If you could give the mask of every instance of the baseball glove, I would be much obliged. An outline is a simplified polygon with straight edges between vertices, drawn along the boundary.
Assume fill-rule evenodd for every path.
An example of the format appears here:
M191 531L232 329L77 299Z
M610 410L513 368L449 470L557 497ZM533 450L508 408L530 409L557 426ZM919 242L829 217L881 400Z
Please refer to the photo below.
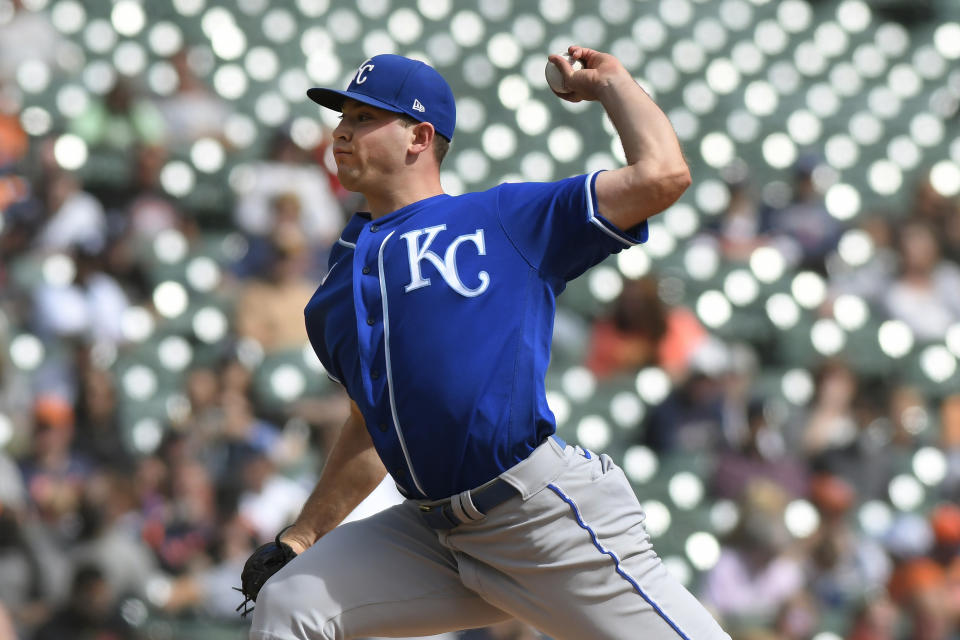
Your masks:
M247 560L241 574L241 587L232 587L244 596L244 601L235 609L244 617L255 609L250 603L255 602L261 589L268 579L289 562L297 555L289 545L280 541L280 537L290 527L288 526L279 532L274 541L262 545L255 550Z

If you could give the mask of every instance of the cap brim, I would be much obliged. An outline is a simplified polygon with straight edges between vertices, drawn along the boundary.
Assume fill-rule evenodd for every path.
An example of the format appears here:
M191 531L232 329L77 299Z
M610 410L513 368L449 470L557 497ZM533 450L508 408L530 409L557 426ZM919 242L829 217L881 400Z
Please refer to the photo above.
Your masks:
M404 113L404 111L393 105L370 97L361 93L321 88L312 88L307 91L307 96L316 103L324 107L337 111L342 111L342 107L345 100L350 99L375 107L397 113Z

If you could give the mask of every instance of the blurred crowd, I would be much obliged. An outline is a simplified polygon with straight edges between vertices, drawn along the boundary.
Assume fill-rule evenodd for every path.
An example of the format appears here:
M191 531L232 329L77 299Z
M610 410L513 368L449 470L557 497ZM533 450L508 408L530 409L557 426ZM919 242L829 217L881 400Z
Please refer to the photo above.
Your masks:
M810 639L822 628L842 628L848 638L953 638L960 628L960 389L936 395L907 381L906 371L888 372L855 366L842 354L817 360L809 401L794 409L757 384L764 371L788 368L792 360L758 333L754 341L719 342L682 302L666 303L661 279L651 275L625 284L623 292L591 328L586 364L600 380L658 365L670 375L674 389L642 420L636 441L663 456L709 456L707 490L716 501L732 500L740 516L723 538L719 561L705 573L698 594L736 637ZM865 263L853 269L838 256L838 241L846 228L828 213L814 177L819 166L815 158L802 158L793 169L792 186L777 207L763 200L741 166L728 170L729 206L713 226L691 241L715 246L731 266L745 266L758 247L778 247L792 271L808 270L823 276L827 290L816 314L833 318L835 301L846 294L859 296L880 320L901 320L920 341L942 341L960 319L960 202L939 195L925 179L917 184L904 210L867 213L855 223L874 247ZM912 472L924 478L929 492L906 511L874 507L898 502L898 475ZM801 498L815 508L810 532L790 531L787 506ZM925 447L935 455L921 458L916 453Z
M60 129L29 136L15 76L21 60L42 59L69 73L69 46L38 13L15 4L0 26L0 412L0 639L192 637L151 626L152 619L237 622L239 569L250 552L295 517L349 408L343 393L331 385L294 402L278 403L257 390L257 358L303 350L302 309L325 270L327 252L356 202L327 170L324 144L303 146L282 126L241 180L232 181L219 224L205 221L161 184L167 160L203 137L232 146L224 125L232 109L194 73L203 60L184 51L171 57L177 89L163 98L149 94L134 78L115 77L100 99L94 96ZM826 625L855 640L957 637L960 620L960 394L932 397L894 376L866 373L840 357L820 360L811 399L798 409L786 410L755 383L762 370L791 364L761 340L723 343L659 279L655 273L626 283L616 301L585 319L583 364L601 381L657 365L670 376L673 391L637 424L635 441L663 456L709 456L708 498L736 503L739 516L723 537L719 559L692 588L738 638L811 638ZM713 226L692 241L714 246L728 263L745 265L757 247L776 247L791 269L818 272L829 285L820 313L827 317L839 295L859 295L878 315L903 321L919 340L940 340L960 319L960 205L921 180L903 210L869 212L853 221L874 247L867 262L853 267L837 256L838 242L846 228L824 207L823 163L803 156L776 194L752 182L745 166L728 170L729 205ZM158 307L155 249L160 238L184 261L221 246L208 290L229 313L225 333L208 341L184 329L196 358L175 377L179 392L157 432L131 433L131 405L151 400L149 391L131 399L116 363L170 318ZM924 445L941 452L946 465L928 508L908 513L864 507L888 503L892 483ZM101 173L65 170L54 146L57 135L67 132L84 139L92 158L122 159ZM816 511L813 530L799 537L786 526L785 509L796 498L806 498ZM38 336L44 353L35 367L14 361L14 337ZM530 629L513 624L463 635L478 640L536 638Z
M324 163L326 146L297 144L288 126L278 128L236 185L221 185L227 204L208 225L189 202L173 196L163 183L162 168L200 139L213 139L231 153L233 143L224 128L232 107L197 77L204 59L185 49L171 58L177 89L165 97L154 96L135 79L116 75L101 97L93 96L60 127L41 135L28 135L30 119L14 76L22 61L38 59L66 73L70 46L50 25L44 13L28 11L18 2L0 22L0 345L0 640L78 640L246 637L237 609L240 570L251 551L293 520L316 480L324 455L350 410L344 393L332 385L286 404L256 388L257 363L276 354L301 354L306 344L302 312L325 270L327 253L357 201L341 188ZM228 315L223 334L200 340L195 327L186 329L189 364L160 385L122 377L120 363L156 331L172 324L157 286L170 277L162 268L213 255L203 271L206 284L191 286L187 294L204 294ZM55 142L65 132L83 139L90 157L83 170L67 170ZM176 393L163 399L163 424L139 432L132 424L165 383ZM477 640L534 638L531 630L515 623L465 634ZM32 361L18 360L17 335L36 336L42 353ZM396 492L380 491L362 514L400 498Z

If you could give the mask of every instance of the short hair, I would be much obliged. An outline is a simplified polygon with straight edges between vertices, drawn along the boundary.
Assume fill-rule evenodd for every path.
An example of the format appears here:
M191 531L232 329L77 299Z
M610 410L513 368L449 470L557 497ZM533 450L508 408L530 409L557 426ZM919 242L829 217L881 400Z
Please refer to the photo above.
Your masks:
M448 152L451 142L446 137L435 131L433 146L434 156L439 167ZM422 122L406 114L401 114L398 116L405 126L414 126Z

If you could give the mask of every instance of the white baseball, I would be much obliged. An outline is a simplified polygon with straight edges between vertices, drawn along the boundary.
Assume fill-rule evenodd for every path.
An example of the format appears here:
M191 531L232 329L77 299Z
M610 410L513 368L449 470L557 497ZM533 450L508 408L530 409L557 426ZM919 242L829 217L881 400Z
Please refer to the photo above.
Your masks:
M548 85L556 92L562 94L571 92L566 88L563 76L559 68L552 62L548 60L545 69L545 75ZM571 64L574 70L579 70L583 68L583 63L579 60L573 60L569 54L558 54L565 57Z

